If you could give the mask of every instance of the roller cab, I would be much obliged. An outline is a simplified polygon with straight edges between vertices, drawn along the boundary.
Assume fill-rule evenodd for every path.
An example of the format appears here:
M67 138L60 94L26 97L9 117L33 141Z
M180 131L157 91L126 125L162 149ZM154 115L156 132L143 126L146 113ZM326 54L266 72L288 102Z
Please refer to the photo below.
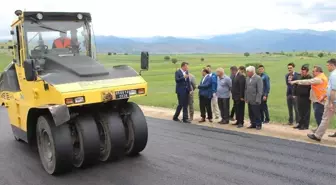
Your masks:
M99 161L106 161L122 159L124 155L129 156L136 156L146 147L148 136L147 125L145 117L139 106L129 100L134 97L147 96L147 82L140 76L142 71L148 70L148 61L149 57L147 52L142 52L139 60L141 70L139 73L129 66L125 65L114 66L107 68L96 59L96 51L90 13L80 12L23 12L19 10L15 12L18 18L13 23L10 33L13 37L13 45L9 49L13 49L13 59L4 70L0 77L0 104L7 108L10 121L15 139L37 146L42 165L47 173L52 174L62 173L68 171L73 167L81 168L89 166Z

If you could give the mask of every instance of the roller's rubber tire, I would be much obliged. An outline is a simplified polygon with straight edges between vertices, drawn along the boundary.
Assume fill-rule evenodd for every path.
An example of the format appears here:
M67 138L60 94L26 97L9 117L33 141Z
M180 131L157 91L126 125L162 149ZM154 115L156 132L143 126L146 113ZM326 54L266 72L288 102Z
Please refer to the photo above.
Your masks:
M74 146L73 159L73 165L78 168L83 168L91 165L97 162L98 162L100 151L100 145L99 147L100 142L99 138L98 129L95 121L92 115L80 115L75 119L74 124L72 127L72 131L75 131L79 144L78 155L75 155L78 153L74 150L76 149Z
M20 142L24 141L22 140L18 137L14 135L14 139L19 142Z
M45 170L49 174L54 175L64 173L72 169L72 150L71 133L68 124L64 124L56 127L52 118L50 115L43 115L38 118L37 122L36 131L37 145L40 158L42 164Z
M104 162L107 161L116 160L122 158L124 154L125 147L126 141L126 137L124 129L124 125L118 112L114 112L110 111L108 112L104 112L99 115L97 123L98 129L100 132L101 145L100 156L99 160Z
M129 102L124 105L125 111L129 113L129 115L125 116L124 122L126 137L127 141L125 154L129 156L133 156L137 155L142 151L144 150L147 144L148 136L148 129L146 119L142 111L138 105L132 102Z

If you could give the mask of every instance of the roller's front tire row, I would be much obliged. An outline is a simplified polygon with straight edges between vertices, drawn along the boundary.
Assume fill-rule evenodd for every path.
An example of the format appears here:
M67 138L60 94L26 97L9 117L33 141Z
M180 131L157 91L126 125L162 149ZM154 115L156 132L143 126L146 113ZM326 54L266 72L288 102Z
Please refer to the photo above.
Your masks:
M55 126L52 116L48 114L38 117L36 129L36 137L39 155L42 165L46 172L52 175L58 174L70 171L73 166L79 168L88 166L100 161L106 161L118 159L125 155L130 156L134 156L143 151L147 144L148 136L148 132L146 119L140 107L136 103L129 102L122 107L128 114L120 116L118 112L112 111L102 111L94 116L87 114L80 115L71 123L66 123L59 126Z

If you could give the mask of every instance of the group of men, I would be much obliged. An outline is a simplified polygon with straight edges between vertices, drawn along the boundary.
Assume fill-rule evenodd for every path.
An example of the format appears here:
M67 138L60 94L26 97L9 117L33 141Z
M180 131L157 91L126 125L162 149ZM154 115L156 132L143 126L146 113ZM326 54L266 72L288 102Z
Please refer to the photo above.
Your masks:
M183 108L183 116L182 121L185 123L189 123L194 117L194 110L193 106L194 98L194 92L197 88L199 91L199 101L201 116L200 123L205 122L207 118L209 122L213 122L213 113L216 119L221 118L218 124L229 124L230 118L232 121L235 113L237 128L241 128L244 124L245 104L248 104L248 112L250 120L250 126L247 128L255 128L259 131L262 127L262 123L266 123L270 122L267 104L268 95L270 90L270 84L268 75L264 73L264 66L260 65L258 68L259 74L257 74L254 66L250 66L246 68L241 65L238 69L235 65L230 68L231 76L226 75L223 68L218 68L215 73L211 71L211 66L209 65L202 69L202 78L198 86L196 83L195 77L188 72L189 63L183 61L180 69L175 72L176 92L178 100L178 105L175 113L173 117L173 121L180 121L178 118L181 111ZM233 107L230 114L230 98L233 98ZM189 107L190 120L188 116L188 109Z
M309 66L307 63L301 67L301 74L294 72L295 64L290 62L287 66L289 73L285 77L287 88L287 102L289 114L289 124L292 125L294 121L293 114L293 109L295 113L295 120L298 125L294 126L295 129L304 130L309 129L310 122L311 106L313 107L314 115L318 128L312 130L313 134L308 134L308 137L314 140L320 141L330 123L335 112L336 97L336 59L331 59L327 61L327 67L330 74L329 79L323 72L322 68L319 66L313 66L312 77L309 73ZM329 136L332 137L336 137L336 133Z

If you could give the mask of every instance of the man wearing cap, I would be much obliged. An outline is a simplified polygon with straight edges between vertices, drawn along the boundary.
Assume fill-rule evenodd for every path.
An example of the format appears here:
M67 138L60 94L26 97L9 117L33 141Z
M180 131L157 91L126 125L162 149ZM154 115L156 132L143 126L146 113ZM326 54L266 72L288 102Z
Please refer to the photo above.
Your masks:
M325 96L327 91L328 79L326 75L323 72L322 68L319 66L314 66L312 73L313 73L314 78L305 80L298 80L290 82L293 86L293 84L306 85L311 85L310 98L310 99L313 103L313 107L315 119L318 126L320 125L322 118L322 117L324 110L324 106L326 98Z
M300 118L299 120L299 124L293 128L295 128L300 130L304 130L309 129L311 106L310 93L311 87L312 86L296 84L298 85L294 86L293 93L294 91L294 96L296 96L298 101L298 110ZM309 64L304 64L301 68L301 75L300 80L305 80L310 79L312 78L310 74L309 73Z

